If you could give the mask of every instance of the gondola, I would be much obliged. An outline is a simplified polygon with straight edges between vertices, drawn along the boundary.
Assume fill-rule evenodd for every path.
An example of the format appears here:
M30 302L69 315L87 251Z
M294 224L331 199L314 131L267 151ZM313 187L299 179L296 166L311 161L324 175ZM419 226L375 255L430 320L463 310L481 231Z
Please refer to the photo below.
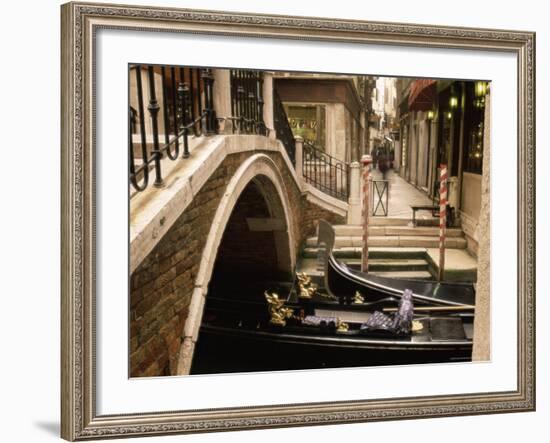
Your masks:
M376 276L353 269L335 258L333 252L335 237L334 228L327 222L321 219L318 226L318 237L319 259L323 268L324 286L329 293L337 297L343 303L348 303L358 290L367 301L398 300L405 289L412 289L415 304L419 305L452 306L462 306L466 305L473 306L475 302L475 291L473 283L437 282L401 279Z
M354 367L471 361L473 326L473 288L470 296L467 285L462 285L450 295L443 292L457 285L435 284L428 282L380 280L350 269L335 259L332 252L334 233L331 226L319 225L320 258L325 261L325 272L319 288L310 280L306 285L303 280L282 282L235 282L234 286L226 284L211 287L207 299L198 341L195 349L191 374L203 374ZM381 323L366 328L378 316L391 322L403 309L405 289L410 290L411 316L410 329L404 330Z

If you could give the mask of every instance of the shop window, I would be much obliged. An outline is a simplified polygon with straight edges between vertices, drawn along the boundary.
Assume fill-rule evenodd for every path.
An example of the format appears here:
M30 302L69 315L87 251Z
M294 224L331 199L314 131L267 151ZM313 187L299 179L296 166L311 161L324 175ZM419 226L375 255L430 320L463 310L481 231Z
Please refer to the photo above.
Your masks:
M324 151L326 144L325 123L325 106L321 105L284 105L285 109L292 132L296 136L301 136L307 142Z
M483 156L484 122L486 82L468 82L466 85L466 105L467 109L465 123L464 158L464 171L478 174L482 174Z

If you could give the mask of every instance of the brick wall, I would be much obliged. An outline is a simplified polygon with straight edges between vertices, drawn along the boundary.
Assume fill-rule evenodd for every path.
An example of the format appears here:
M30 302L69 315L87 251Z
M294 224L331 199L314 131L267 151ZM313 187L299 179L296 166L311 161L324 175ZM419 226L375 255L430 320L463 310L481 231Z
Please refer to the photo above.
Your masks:
M302 240L315 234L317 226L318 220L323 219L334 225L335 224L346 224L346 218L344 217L329 211L307 200L305 196L302 197L302 208L301 231L300 236Z
M228 157L218 168L206 183L190 205L183 213L131 276L130 283L130 376L142 376L165 375L175 373L183 329L187 316L194 284L210 225L227 183L227 177L231 177L242 160L237 155Z

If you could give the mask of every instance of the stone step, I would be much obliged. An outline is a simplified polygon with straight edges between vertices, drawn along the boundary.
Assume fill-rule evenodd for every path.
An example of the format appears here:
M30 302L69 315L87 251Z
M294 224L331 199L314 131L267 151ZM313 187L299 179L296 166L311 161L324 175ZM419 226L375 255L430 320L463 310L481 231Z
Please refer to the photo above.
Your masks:
M423 259L426 257L426 248L402 247L369 247L369 258L376 259L416 259L414 258Z
M376 236L380 236L384 235L389 236L403 235L410 236L439 236L439 227L388 226L370 226L369 228L369 235ZM334 226L336 237L362 237L363 233L363 228L359 225L336 225ZM448 228L446 231L446 237L462 237L464 232L459 228Z
M362 249L358 247L343 247L339 248L335 248L333 251L334 256L338 258L360 258ZM302 249L302 258L317 258L318 248L316 247L306 247Z
M369 268L369 272L384 272L407 271L427 271L429 270L427 261L423 259L405 259L373 258L369 253L369 260L368 264ZM349 266L356 268L360 267L361 261L358 259L345 260Z
M415 280L434 280L433 276L427 271L411 271L389 272L382 272L370 271L370 265L369 268L369 273L372 273L374 275L384 277L397 278Z
M373 217L369 218L369 226L412 226L412 212L411 216L401 217L383 217L385 216L377 217ZM439 226L439 218L435 217L423 218L417 216L416 223L417 221L417 226Z
M369 236L369 246L392 247L417 247L434 248L439 247L439 236L418 236L396 235L394 236ZM361 237L345 237L339 236L335 238L335 249L354 248L361 248L363 242ZM465 249L467 245L466 239L462 237L449 237L444 241L447 248ZM317 237L311 237L306 240L306 248L315 248L317 245Z
M322 276L323 274L322 270L319 266L318 260L315 258L300 258L296 265L296 272L304 272L311 276Z
M369 224L372 226L407 226L411 222L412 218L412 212L410 218L382 217L369 217Z
M477 282L477 260L468 253L467 250L453 249L447 249L445 255L445 270L443 278L448 281L473 282ZM429 248L427 251L427 255L426 259L429 265L429 269L433 275L437 275L439 270L439 248Z

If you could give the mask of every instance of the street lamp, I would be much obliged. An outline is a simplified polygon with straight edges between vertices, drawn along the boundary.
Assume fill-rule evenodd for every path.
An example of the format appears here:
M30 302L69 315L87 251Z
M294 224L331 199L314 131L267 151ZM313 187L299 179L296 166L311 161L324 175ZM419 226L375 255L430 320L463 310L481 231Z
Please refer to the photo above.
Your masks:
M429 120L433 120L435 115L433 110L429 110L427 113L427 119Z

